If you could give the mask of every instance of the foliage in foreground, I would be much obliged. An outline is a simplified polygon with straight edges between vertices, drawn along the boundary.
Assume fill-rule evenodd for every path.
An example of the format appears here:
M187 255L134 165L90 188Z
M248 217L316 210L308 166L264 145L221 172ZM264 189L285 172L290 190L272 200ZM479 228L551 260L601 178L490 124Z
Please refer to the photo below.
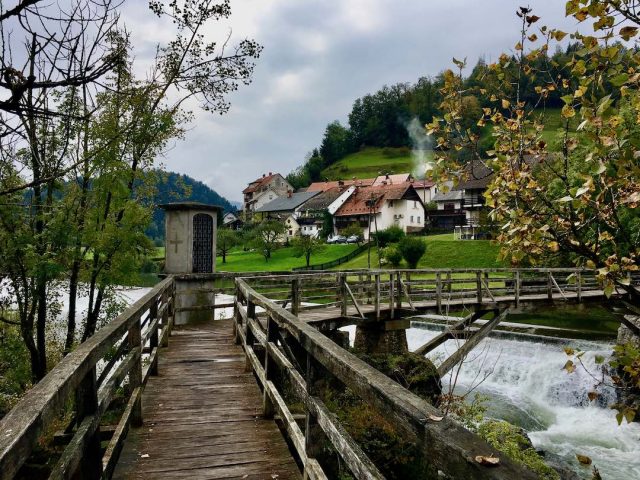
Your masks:
M576 265L596 268L609 296L617 285L628 285L627 273L638 270L640 238L640 166L637 159L640 154L640 131L637 120L640 113L640 57L635 50L624 48L624 42L637 36L640 19L635 13L637 6L635 1L572 0L566 3L566 14L580 22L592 22L593 35L576 32L571 36L576 43L569 61L558 69L546 53L567 36L566 32L538 24L540 18L523 6L517 13L520 18L520 39L515 47L516 55L504 54L494 63L486 66L483 74L490 87L475 89L490 96L491 104L482 109L476 123L491 130L495 143L486 161L496 172L486 194L488 205L492 207L492 219L503 227L498 238L503 248L503 255L516 265L522 262L535 263L560 250L569 253ZM462 88L465 63L454 59L457 69L444 72L443 117L435 117L426 129L437 141L438 172L444 176L473 177L473 172L462 159L482 160L477 133L465 127L463 97L471 92ZM542 135L546 119L540 108L545 106L550 97L559 97L562 102L562 131L559 152L553 153ZM536 86L533 98L526 88L542 77L546 83ZM570 123L578 121L577 133L570 130Z
M484 439L495 448L506 455L515 462L526 467L539 475L539 478L546 480L559 480L560 476L555 470L546 464L542 458L536 451L529 440L521 429L505 421L491 420L481 423L477 430L478 435Z

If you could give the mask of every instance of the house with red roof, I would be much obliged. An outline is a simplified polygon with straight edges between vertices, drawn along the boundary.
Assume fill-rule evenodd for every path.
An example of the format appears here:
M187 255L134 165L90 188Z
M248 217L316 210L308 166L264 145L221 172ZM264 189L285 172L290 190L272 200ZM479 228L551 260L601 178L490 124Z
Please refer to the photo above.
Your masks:
M269 172L268 175L264 174L259 178L250 183L243 191L243 212L246 220L250 220L253 216L254 212L263 206L276 199L284 196L293 191L293 187L289 183L281 174Z
M338 232L355 222L363 228L363 235L365 239L369 239L369 233L383 230L391 226L397 226L407 233L418 232L424 228L424 221L425 211L423 202L410 181L395 183L388 183L381 180L378 185L373 185L366 187L357 187L353 193L334 214L334 223Z

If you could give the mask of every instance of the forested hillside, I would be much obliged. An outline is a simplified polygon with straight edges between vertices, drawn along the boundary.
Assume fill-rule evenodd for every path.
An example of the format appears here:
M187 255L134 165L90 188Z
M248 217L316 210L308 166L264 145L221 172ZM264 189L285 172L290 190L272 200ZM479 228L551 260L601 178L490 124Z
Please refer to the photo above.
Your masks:
M186 175L173 172L164 172L157 170L152 173L156 178L156 194L153 201L157 205L167 203L181 201L194 201L221 206L224 211L235 211L236 209L230 202L205 184ZM162 244L164 237L164 211L159 208L155 208L153 215L153 220L147 231L147 235L157 243Z
M352 154L356 154L355 163L362 162L372 153L371 160L384 168L385 163L377 157L404 157L403 166L409 163L410 157L409 153L388 149L411 148L415 144L410 131L422 128L435 117L442 115L441 106L443 99L441 91L444 84L443 73L435 77L422 77L415 83L402 83L383 87L375 93L356 99L348 116L347 126L335 120L327 125L320 146L311 150L302 166L289 174L287 178L296 189L325 178L347 178L353 175L360 176L358 165L352 165L351 160L338 165L339 161ZM577 47L571 44L564 50L558 50L551 56L542 55L535 60L535 70L541 72L532 81L528 76L523 80L521 88L521 100L535 106L542 116L550 117L545 129L545 140L551 143L558 126L559 110L564 104L558 89L548 88L572 60ZM464 89L470 92L462 98L463 106L463 126L478 135L480 151L484 152L492 148L493 140L488 129L479 122L484 108L494 106L498 92L496 87L498 80L484 60L480 59L464 80ZM541 89L548 89L543 103L538 102ZM511 75L516 75L516 62L511 67ZM386 154L379 149L386 149Z

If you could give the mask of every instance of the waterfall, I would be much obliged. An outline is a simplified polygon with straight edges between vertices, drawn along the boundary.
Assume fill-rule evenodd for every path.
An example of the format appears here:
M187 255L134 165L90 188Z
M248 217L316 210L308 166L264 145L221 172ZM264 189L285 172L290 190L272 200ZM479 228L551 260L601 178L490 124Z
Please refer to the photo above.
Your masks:
M591 457L595 466L599 469L603 479L612 480L640 479L640 423L617 425L614 411L608 407L615 402L615 391L611 388L598 387L599 397L594 403L589 401L587 393L592 390L596 381L585 369L579 367L571 375L562 369L568 358L558 340L547 342L516 334L501 334L499 338L486 338L470 354L459 372L456 387L457 393L465 393L481 379L486 379L474 390L489 398L487 416L505 420L525 428L536 448L561 457L578 473L585 478L591 478L590 468L580 466L574 455L579 454ZM595 363L595 355L609 356L613 345L602 342L565 340L565 344L586 352L581 359L589 371L598 378L602 367ZM442 331L442 326L412 323L412 328L407 331L409 349L413 350ZM450 340L428 355L438 364L456 349L455 341ZM442 379L445 390L451 381L451 374Z

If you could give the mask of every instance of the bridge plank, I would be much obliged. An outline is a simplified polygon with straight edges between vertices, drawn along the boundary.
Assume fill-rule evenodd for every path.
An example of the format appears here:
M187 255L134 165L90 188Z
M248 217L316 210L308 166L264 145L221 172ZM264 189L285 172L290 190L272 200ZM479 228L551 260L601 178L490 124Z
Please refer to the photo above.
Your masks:
M130 431L114 474L114 479L156 479L276 478L280 480L301 477L299 469L274 421L262 418L262 396L252 374L244 371L245 359L240 346L235 345L231 319L195 326L186 326L174 331L170 348L162 352L158 377L151 377L143 395L144 426Z

